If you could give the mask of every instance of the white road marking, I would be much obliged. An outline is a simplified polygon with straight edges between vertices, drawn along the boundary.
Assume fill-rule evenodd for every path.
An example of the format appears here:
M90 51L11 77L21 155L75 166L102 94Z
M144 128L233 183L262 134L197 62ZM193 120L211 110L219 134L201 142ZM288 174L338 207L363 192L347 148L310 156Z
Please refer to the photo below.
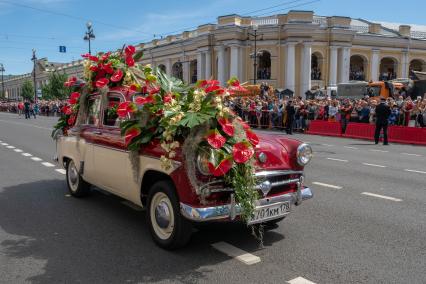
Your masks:
M42 161L42 159L37 157L32 157L31 159L38 162L41 161Z
M258 263L262 260L259 257L244 251L225 242L219 242L217 243L211 244L213 248L221 252L242 262L248 265L252 265L253 264Z
M385 168L388 166L378 165L376 164L362 163L363 165L375 167Z
M390 151L384 150L370 149L369 151L377 152L381 152L386 153Z
M327 187L335 189L343 189L341 188L343 187L334 185L318 182L312 182L312 184L318 185L320 186Z
M15 147L10 145L5 148L12 149L17 148Z
M323 146L334 147L334 145L328 144L319 144Z
M393 201L398 202L402 201L402 199L400 199L392 197L376 194L368 192L362 192L361 194L374 197L380 198Z
M51 163L47 162L45 162L41 163L41 164L47 167L54 167L55 165Z
M20 153L24 151L20 149L14 149L15 152Z
M345 148L357 150L360 149L355 147L350 146L344 146Z
M292 284L317 284L313 282L306 279L302 277L298 277L296 278L295 278L291 280L287 281L287 283Z
M29 153L22 153L23 156L27 157L31 157L33 155Z
M6 146L10 144L7 143L1 143L1 145Z
M339 159L331 158L326 158L329 160L343 162L348 162L348 160Z
M405 153L400 153L403 155L414 156L418 157L422 157L423 156L419 154Z
M419 173L426 174L426 171L422 171L416 170L405 169L405 171L410 172Z
M55 169L55 171L60 173L64 175L66 174L66 171L63 169Z
M121 204L125 205L130 208L137 211L142 211L143 209L135 204L132 203L128 201L122 201Z

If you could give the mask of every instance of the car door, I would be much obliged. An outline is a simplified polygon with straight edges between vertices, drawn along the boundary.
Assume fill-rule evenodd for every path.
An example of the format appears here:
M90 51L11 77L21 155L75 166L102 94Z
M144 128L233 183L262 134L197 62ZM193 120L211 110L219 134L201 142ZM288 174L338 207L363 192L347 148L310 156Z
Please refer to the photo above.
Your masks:
M119 195L125 198L128 194L128 183L131 176L128 167L129 154L125 146L124 139L121 135L119 125L120 122L116 113L116 106L125 100L122 94L113 92L108 94L108 99L105 104L101 108L101 119L99 127L99 133L98 141L94 146L94 167L96 175L101 177L100 184L101 182L102 187Z

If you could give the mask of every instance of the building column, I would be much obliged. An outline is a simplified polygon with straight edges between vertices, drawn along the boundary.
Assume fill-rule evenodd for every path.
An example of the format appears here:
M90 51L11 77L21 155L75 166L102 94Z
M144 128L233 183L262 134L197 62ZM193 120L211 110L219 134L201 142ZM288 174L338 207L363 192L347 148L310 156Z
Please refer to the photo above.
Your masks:
M370 69L370 80L374 81L378 81L379 77L379 62L380 50L374 49L373 48L372 53Z
M338 47L334 46L330 46L330 57L329 76L329 80L328 85L331 86L336 86L337 82L337 71Z
M338 82L341 83L346 83L349 81L350 61L350 48L348 47L342 47L341 49L339 61L339 78Z
M401 69L401 78L408 78L409 76L409 61L408 52L405 50L402 51Z
M300 90L299 88L300 94L298 95L304 98L306 97L305 92L311 89L311 58L312 54L311 43L304 43L303 47L302 58L302 63L301 74L302 84Z
M209 51L208 50L205 54L205 71L204 75L205 79L209 80L211 78L212 74L211 56L211 52Z
M198 53L197 54L197 80L200 80L205 79L205 74L204 76L205 69L205 65L204 67L205 61L205 54L201 52L200 52Z
M182 65L183 76L183 80L185 83L189 83L191 82L190 77L190 62L187 60L183 60Z
M218 57L218 64L217 68L218 78L217 78L219 82L223 85L225 84L227 80L226 77L226 64L225 60L226 60L225 46L220 46L217 51Z
M166 73L169 77L172 76L172 62L170 58L166 60L165 65L166 69Z
M234 77L235 75L239 80L241 76L240 73L240 47L236 46L231 46L230 63L230 77Z
M286 44L287 48L286 53L286 62L285 71L286 69L285 76L285 89L289 89L290 90L295 91L295 49L296 43L292 42L290 42Z

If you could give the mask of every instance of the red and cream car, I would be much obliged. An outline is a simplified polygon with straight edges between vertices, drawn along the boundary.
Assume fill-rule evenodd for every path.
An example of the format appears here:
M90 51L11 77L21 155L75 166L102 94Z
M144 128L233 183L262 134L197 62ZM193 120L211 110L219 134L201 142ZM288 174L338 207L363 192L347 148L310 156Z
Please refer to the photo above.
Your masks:
M221 179L210 176L203 163L204 155L194 155L197 174L202 184L198 189L191 186L183 155L178 153L170 170L162 169L160 158L164 151L156 141L152 142L147 146L141 147L139 154L132 158L120 133L119 121L116 115L111 115L109 108L115 104L133 99L124 89L116 88L109 91L106 101L96 94L89 96L85 112L85 121L80 121L79 125L69 130L67 136L60 136L57 140L57 160L66 170L66 177L70 194L76 197L86 196L92 185L119 196L141 207L146 207L147 219L154 241L162 247L170 249L185 245L189 240L192 231L191 227L194 222L202 222L216 220L230 221L239 219L241 208L235 200L233 190ZM254 215L248 222L249 224L264 223L274 223L283 219L290 211L292 205L300 205L302 201L313 197L312 190L304 185L303 167L311 160L312 151L310 146L299 141L285 138L280 135L273 135L258 132L260 142L256 147L256 175L259 182L256 188L261 198L257 202ZM134 171L134 162L139 164L136 175Z

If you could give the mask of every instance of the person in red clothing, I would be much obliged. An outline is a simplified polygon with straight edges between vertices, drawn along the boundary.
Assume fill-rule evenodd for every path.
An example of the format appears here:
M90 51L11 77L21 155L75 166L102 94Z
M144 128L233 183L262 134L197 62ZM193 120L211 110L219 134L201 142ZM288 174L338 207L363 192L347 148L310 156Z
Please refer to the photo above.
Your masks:
M23 112L24 108L24 105L22 101L21 100L18 104L18 115L21 116Z
M402 109L404 112L404 126L408 126L409 125L410 117L411 119L411 114L414 108L414 105L410 97L407 97L407 98L404 103Z

